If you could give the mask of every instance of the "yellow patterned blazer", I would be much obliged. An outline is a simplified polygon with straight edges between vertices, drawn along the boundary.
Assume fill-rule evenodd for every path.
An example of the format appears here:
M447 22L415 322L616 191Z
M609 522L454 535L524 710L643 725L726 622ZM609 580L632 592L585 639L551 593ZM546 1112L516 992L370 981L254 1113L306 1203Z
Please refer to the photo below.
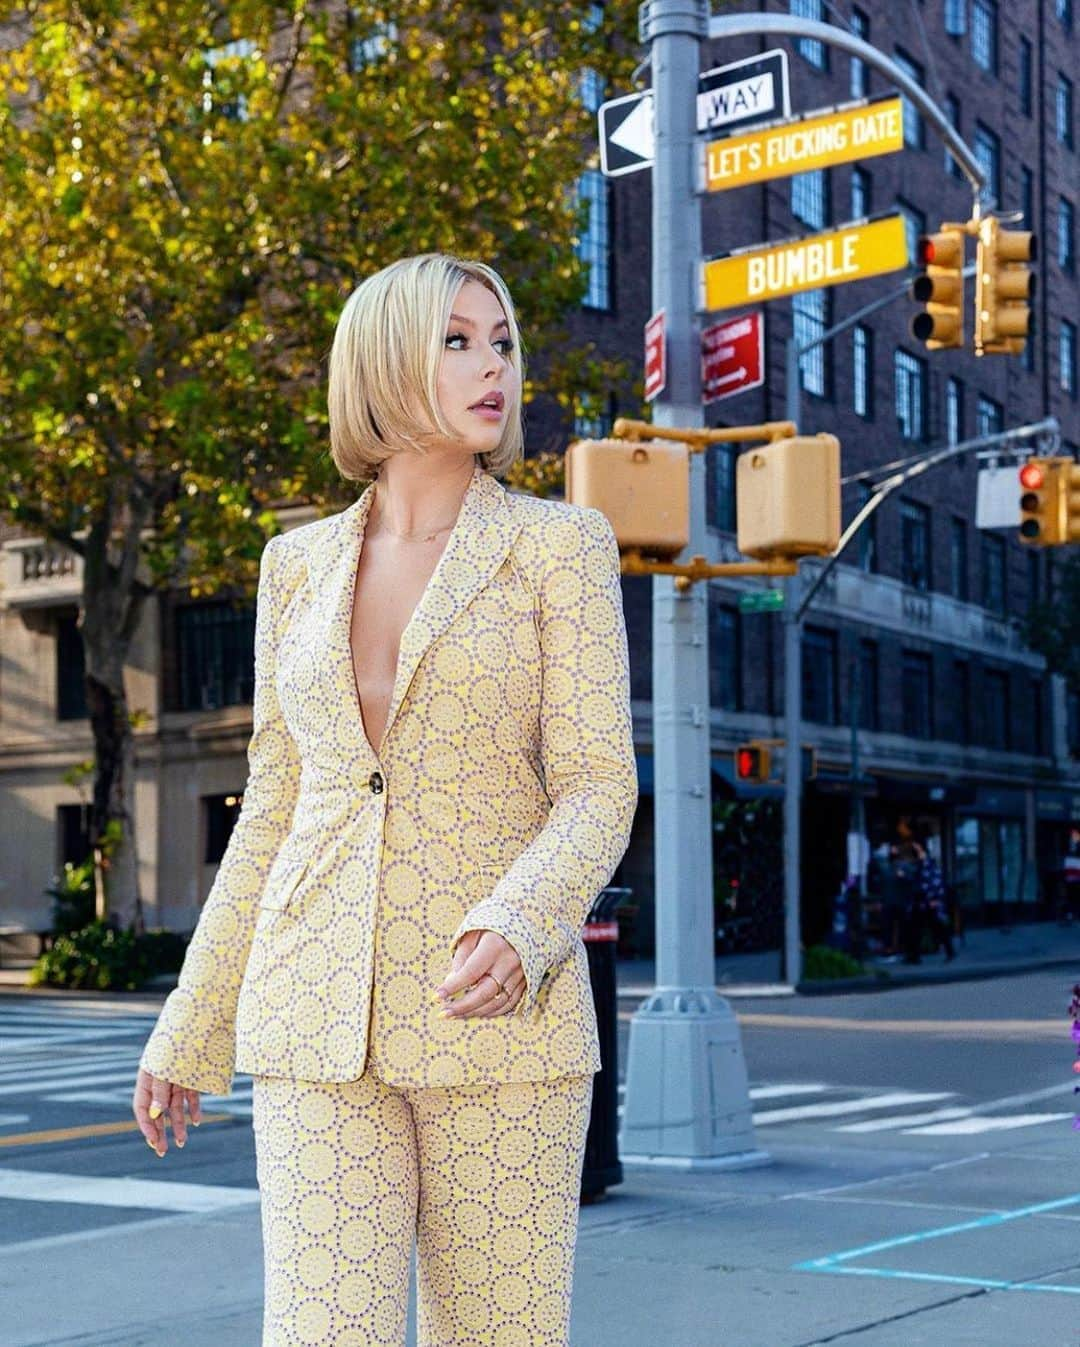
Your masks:
M596 1071L602 1066L582 928L591 905L627 849L638 793L630 711L628 658L617 541L600 510L512 493L477 463L449 539L402 637L380 760L363 731L350 647L353 587L373 484L349 508L270 539L261 559L256 615L253 725L242 808L173 989L144 1048L140 1065L154 1075L206 1093L230 1094L234 1071L316 1081L356 1080L372 1057L386 1083L416 1087L537 1080ZM441 1019L434 989L448 972L458 939L473 928L497 931L515 948L526 974L526 994L512 1013L488 1018Z

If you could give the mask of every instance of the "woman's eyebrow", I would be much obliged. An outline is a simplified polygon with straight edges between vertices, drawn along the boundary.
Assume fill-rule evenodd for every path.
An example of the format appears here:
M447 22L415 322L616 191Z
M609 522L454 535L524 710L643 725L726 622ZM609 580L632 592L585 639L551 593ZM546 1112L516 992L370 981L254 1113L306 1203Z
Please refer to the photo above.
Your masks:
M472 320L464 316L452 313L450 319L470 326L475 326ZM493 332L504 327L509 331L509 323L504 319L494 325L492 329Z

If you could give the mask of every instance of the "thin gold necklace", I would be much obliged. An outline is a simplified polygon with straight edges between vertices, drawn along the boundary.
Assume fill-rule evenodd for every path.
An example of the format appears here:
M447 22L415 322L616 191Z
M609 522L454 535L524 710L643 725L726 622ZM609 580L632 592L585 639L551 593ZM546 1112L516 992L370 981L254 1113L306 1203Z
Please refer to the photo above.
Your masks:
M442 532L448 529L452 529L456 519L437 528L432 532L426 534L416 533L402 533L390 527L384 520L380 511L377 517L377 522L388 532L399 539L411 541L419 539L426 542L432 541Z

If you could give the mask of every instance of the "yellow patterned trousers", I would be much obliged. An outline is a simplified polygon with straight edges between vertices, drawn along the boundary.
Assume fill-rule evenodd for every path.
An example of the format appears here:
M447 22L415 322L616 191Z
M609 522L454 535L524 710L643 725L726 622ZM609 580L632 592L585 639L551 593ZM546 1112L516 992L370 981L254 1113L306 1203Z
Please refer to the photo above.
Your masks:
M574 1075L546 1081L418 1089L388 1086L369 1070L359 1080L331 1084L264 1076L253 1077L253 1124L261 1203L265 1277L264 1347L405 1347L409 1266L416 1240L418 1347L567 1347L581 1174L592 1095L592 1075Z

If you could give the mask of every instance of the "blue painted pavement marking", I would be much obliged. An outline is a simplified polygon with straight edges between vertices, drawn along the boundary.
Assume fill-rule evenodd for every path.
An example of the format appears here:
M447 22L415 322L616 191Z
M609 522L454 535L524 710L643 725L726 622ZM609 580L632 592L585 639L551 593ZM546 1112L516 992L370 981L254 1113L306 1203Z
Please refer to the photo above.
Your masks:
M1024 1282L1014 1282L990 1278L967 1277L938 1273L926 1273L884 1268L841 1266L851 1260L898 1247L911 1245L946 1236L1001 1225L1007 1222L1059 1209L1080 1203L1080 1193L1071 1196L1014 1210L995 1213L957 1224L909 1234L795 1264L793 1270L938 1282L996 1289L1080 1294L1080 1286L1063 1286Z

